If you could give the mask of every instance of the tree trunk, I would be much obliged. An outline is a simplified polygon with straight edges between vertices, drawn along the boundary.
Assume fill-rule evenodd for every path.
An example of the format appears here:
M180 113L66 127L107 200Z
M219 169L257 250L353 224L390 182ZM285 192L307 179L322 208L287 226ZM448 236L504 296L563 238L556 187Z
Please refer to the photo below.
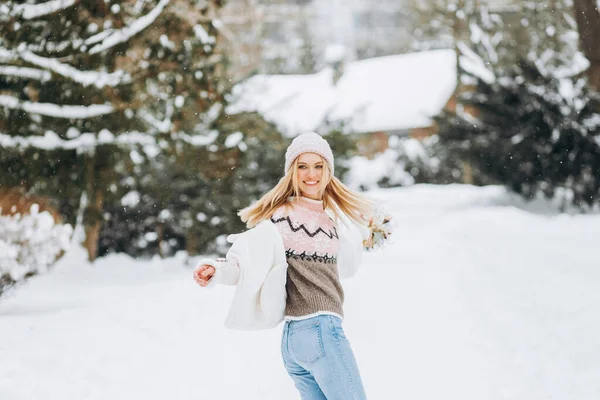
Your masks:
M88 216L94 216L85 226L86 237L84 243L84 245L88 252L88 258L91 263L97 258L98 252L98 245L101 227L102 227L101 213L103 204L103 193L99 190L95 190L92 196L92 201L90 201L87 212L88 212Z
M462 183L464 184L468 184L473 185L474 183L473 170L470 162L466 161L462 161L462 173L463 171L462 179Z
M590 64L591 64L588 70L588 74L590 81L591 86L597 91L600 91L600 60L596 61L591 61L590 59Z
M597 91L600 91L600 47L598 44L598 38L600 38L600 9L599 11L597 0L574 0L574 6L575 18L577 22L581 49L590 63L588 74L591 86Z
M158 236L157 240L158 246L158 253L161 258L164 258L165 256L163 249L164 233L164 225L162 222L158 222L156 226L156 231Z
M100 231L102 224L102 213L104 196L102 190L100 190L97 184L98 176L97 177L96 155L92 154L85 158L86 178L86 189L88 201L87 206L84 212L83 224L85 228L85 234L84 247L87 249L89 262L93 262L97 258L98 252L98 244Z

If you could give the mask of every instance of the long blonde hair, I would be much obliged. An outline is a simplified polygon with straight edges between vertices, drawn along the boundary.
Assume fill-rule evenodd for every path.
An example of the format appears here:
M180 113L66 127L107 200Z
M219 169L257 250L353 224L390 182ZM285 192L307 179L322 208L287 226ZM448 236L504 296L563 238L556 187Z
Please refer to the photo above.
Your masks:
M366 226L374 211L374 203L364 196L348 188L337 178L331 174L329 168L323 168L323 175L321 179L321 189L324 210L330 210L338 221L344 215L360 225ZM301 194L297 180L298 158L296 158L287 172L279 181L277 185L252 205L237 213L250 229L262 221L270 218L279 207L287 205L290 197L299 197ZM322 161L326 164L322 157Z

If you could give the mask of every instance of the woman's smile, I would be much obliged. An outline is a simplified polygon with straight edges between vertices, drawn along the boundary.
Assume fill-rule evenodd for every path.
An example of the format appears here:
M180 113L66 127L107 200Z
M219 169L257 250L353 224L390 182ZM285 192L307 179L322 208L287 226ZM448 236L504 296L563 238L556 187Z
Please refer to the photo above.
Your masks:
M323 175L324 161L320 155L313 153L304 153L299 156L297 164L298 169L297 174L300 190L302 195L313 199L321 199L322 193L321 180Z

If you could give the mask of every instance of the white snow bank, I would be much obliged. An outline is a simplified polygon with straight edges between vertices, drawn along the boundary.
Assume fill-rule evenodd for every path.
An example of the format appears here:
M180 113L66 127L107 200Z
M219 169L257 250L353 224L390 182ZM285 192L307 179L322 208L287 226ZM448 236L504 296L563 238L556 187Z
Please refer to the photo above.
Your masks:
M368 194L385 202L397 221L392 244L381 252L366 253L357 277L343 282L345 293L345 328L359 364L369 399L533 400L548 399L597 400L600 389L600 275L597 239L600 235L600 215L557 214L549 202L526 203L499 187L443 186L417 185L405 188L372 191ZM191 278L193 260L187 264L185 253L169 259L136 260L122 255L112 255L89 265L81 248L75 247L47 274L30 279L28 284L0 302L0 394L9 400L62 400L142 398L146 400L181 399L299 399L280 357L281 327L269 331L241 332L224 329L223 324L234 287L199 288Z
M0 277L7 274L15 281L21 280L26 274L34 272L45 272L48 266L52 265L61 251L68 249L72 229L70 225L55 224L52 216L47 212L39 212L38 205L32 205L30 214L24 215L0 215Z

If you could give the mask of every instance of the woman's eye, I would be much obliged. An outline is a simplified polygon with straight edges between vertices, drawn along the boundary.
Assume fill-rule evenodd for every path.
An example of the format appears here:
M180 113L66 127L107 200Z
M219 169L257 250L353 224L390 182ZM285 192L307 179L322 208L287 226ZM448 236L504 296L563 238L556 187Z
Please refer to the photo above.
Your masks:
M307 168L303 165L300 165L299 168L300 169L304 169Z
M315 168L321 169L324 167L321 165L319 165Z

